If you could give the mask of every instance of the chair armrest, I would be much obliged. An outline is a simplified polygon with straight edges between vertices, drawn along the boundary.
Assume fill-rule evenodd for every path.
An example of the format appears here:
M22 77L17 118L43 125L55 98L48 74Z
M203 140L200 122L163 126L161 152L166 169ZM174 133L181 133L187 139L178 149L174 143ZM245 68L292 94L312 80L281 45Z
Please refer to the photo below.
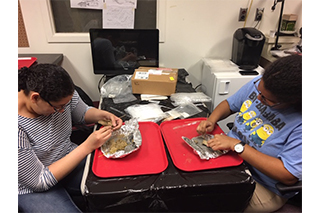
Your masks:
M277 183L276 186L276 187L280 192L281 194L285 194L289 192L301 192L302 190L302 181L299 181L293 185L291 185L289 186L281 183Z
M231 123L227 123L226 125L229 129L230 130L233 128L234 124L233 122L229 122Z
M77 125L72 127L72 133L70 137L71 141L78 145L79 145L84 141L86 140L89 135L93 132L94 126L96 124L89 124L85 125Z

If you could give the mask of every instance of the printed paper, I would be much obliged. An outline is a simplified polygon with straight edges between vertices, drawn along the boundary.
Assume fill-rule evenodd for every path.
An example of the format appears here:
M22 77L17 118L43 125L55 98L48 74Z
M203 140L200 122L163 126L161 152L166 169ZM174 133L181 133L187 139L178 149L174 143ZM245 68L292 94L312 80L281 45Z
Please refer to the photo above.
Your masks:
M133 29L134 27L134 22L135 10L134 8L122 7L111 7L107 6L106 9L103 9L103 28L123 29Z
M70 0L70 7L73 8L90 9L102 9L103 4L103 0Z
M137 6L137 0L105 0L106 2L107 7L112 6L121 7L125 7L136 8Z

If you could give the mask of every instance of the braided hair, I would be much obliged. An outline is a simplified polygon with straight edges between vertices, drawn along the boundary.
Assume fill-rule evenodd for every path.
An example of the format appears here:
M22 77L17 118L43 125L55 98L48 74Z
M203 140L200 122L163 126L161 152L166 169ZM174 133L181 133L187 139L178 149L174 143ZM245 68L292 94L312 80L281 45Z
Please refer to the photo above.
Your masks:
M284 57L277 60L268 66L265 71L262 78L263 79L265 88L271 92L280 102L293 104L297 110L302 111L302 56L298 55L293 55L291 56Z
M27 96L31 91L38 92L43 99L49 101L58 101L64 98L73 94L74 90L74 85L72 80L68 73L61 67L53 64L38 64L30 68L24 67L18 70L18 91L23 90Z

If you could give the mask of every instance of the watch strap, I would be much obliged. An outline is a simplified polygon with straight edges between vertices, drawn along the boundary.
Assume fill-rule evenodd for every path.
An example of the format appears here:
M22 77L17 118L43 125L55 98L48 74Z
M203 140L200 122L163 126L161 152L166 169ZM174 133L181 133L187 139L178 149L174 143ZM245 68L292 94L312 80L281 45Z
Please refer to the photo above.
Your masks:
M239 143L242 144L244 147L246 144L246 143L242 141Z
M235 145L235 147L240 144L240 146L241 144L243 148L242 151L237 151L235 148L235 152L239 154L240 154L244 151L244 147L246 143L242 141L241 141Z

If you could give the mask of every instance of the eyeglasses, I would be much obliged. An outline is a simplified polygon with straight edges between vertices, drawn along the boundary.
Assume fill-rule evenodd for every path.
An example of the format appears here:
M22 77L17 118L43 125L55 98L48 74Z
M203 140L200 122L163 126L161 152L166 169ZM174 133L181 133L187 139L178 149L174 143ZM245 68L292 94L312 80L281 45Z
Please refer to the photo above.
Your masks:
M273 102L275 101L273 101L265 97L258 88L259 83L258 85L257 83L262 80L261 79L260 77L258 80L257 78L257 80L253 82L255 87L262 99L265 104L266 105L272 108L273 107L277 106L281 104L283 104L279 102L275 103ZM269 102L273 103L275 104L270 105L268 103L268 102Z
M66 107L70 105L71 101L71 100L66 104L59 108L58 108L54 106L48 101L46 99L42 98L44 100L52 107L53 107L54 111L56 112L60 112L64 110L65 110Z

